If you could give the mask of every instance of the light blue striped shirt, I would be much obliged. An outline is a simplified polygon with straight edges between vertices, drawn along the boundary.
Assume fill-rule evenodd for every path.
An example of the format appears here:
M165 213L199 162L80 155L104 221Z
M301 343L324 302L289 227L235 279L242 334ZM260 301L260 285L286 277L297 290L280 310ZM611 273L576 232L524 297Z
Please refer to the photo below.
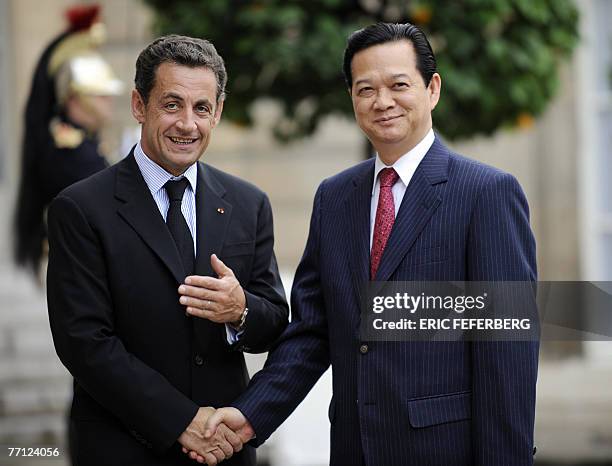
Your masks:
M197 186L197 163L192 164L181 176L177 177L174 176L149 158L143 151L139 141L134 150L134 154L136 162L163 218L166 222L167 213L169 208L169 199L166 191L164 187L165 183L170 180L176 180L185 177L189 182L182 199L181 210L192 235L194 246L194 253L197 253L196 228L196 209L195 194Z
M134 150L134 155L136 162L162 216L165 222L169 206L169 199L164 186L167 181L179 179L185 177L189 182L182 199L181 210L191 232L194 244L194 253L197 253L196 228L196 209L195 194L197 186L197 163L192 164L181 176L177 177L174 176L149 158L144 152L139 141ZM228 343L231 344L238 340L243 332L237 332L226 323L226 334Z

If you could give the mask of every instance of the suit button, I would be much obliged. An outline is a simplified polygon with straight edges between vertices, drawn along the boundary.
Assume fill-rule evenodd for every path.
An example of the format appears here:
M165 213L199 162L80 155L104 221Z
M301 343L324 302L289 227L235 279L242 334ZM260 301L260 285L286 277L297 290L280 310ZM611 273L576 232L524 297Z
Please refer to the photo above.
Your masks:
M194 361L197 366L201 366L204 364L204 360L202 356L200 354L196 354L194 358Z
M362 354L366 354L368 352L368 348L369 349L367 344L362 344L359 349L360 353Z

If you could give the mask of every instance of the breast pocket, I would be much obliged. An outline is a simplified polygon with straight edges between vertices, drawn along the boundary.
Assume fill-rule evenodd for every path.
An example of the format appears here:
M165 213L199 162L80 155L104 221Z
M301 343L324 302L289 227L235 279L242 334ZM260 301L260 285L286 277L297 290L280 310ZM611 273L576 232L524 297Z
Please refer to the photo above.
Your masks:
M255 241L245 241L247 242L229 243L224 245L221 252L221 257L224 258L247 255L253 255L254 251Z
M255 249L255 241L245 241L247 242L228 243L224 245L219 256L222 261L231 269L242 284L248 283Z
M414 255L414 265L424 265L433 263L437 263L446 261L448 257L448 250L446 246L436 246L421 250L417 250L413 253Z

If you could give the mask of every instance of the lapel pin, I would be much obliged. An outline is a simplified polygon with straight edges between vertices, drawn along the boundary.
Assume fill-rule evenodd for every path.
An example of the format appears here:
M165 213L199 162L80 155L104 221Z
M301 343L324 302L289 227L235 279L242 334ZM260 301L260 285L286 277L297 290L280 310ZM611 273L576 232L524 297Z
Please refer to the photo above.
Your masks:
M217 208L217 212L221 214L224 214L224 209L222 208Z

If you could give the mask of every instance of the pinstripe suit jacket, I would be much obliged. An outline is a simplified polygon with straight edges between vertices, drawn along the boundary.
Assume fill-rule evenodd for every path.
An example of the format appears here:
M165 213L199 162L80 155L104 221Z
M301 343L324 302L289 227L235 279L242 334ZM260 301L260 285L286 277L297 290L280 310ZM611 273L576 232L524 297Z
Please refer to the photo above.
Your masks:
M269 356L264 369L255 375L247 391L233 404L247 416L257 433L255 442L260 445L287 418L331 363L334 393L329 410L331 426L331 465L414 466L524 466L532 464L533 434L538 345L531 342L369 342L365 353L359 335L359 294L368 280L369 260L369 221L374 162L369 159L323 182L316 193L307 244L294 281L292 293L292 321ZM535 244L529 225L527 202L517 181L510 175L451 152L437 137L407 188L377 274L377 280L464 280L487 281L536 279Z

